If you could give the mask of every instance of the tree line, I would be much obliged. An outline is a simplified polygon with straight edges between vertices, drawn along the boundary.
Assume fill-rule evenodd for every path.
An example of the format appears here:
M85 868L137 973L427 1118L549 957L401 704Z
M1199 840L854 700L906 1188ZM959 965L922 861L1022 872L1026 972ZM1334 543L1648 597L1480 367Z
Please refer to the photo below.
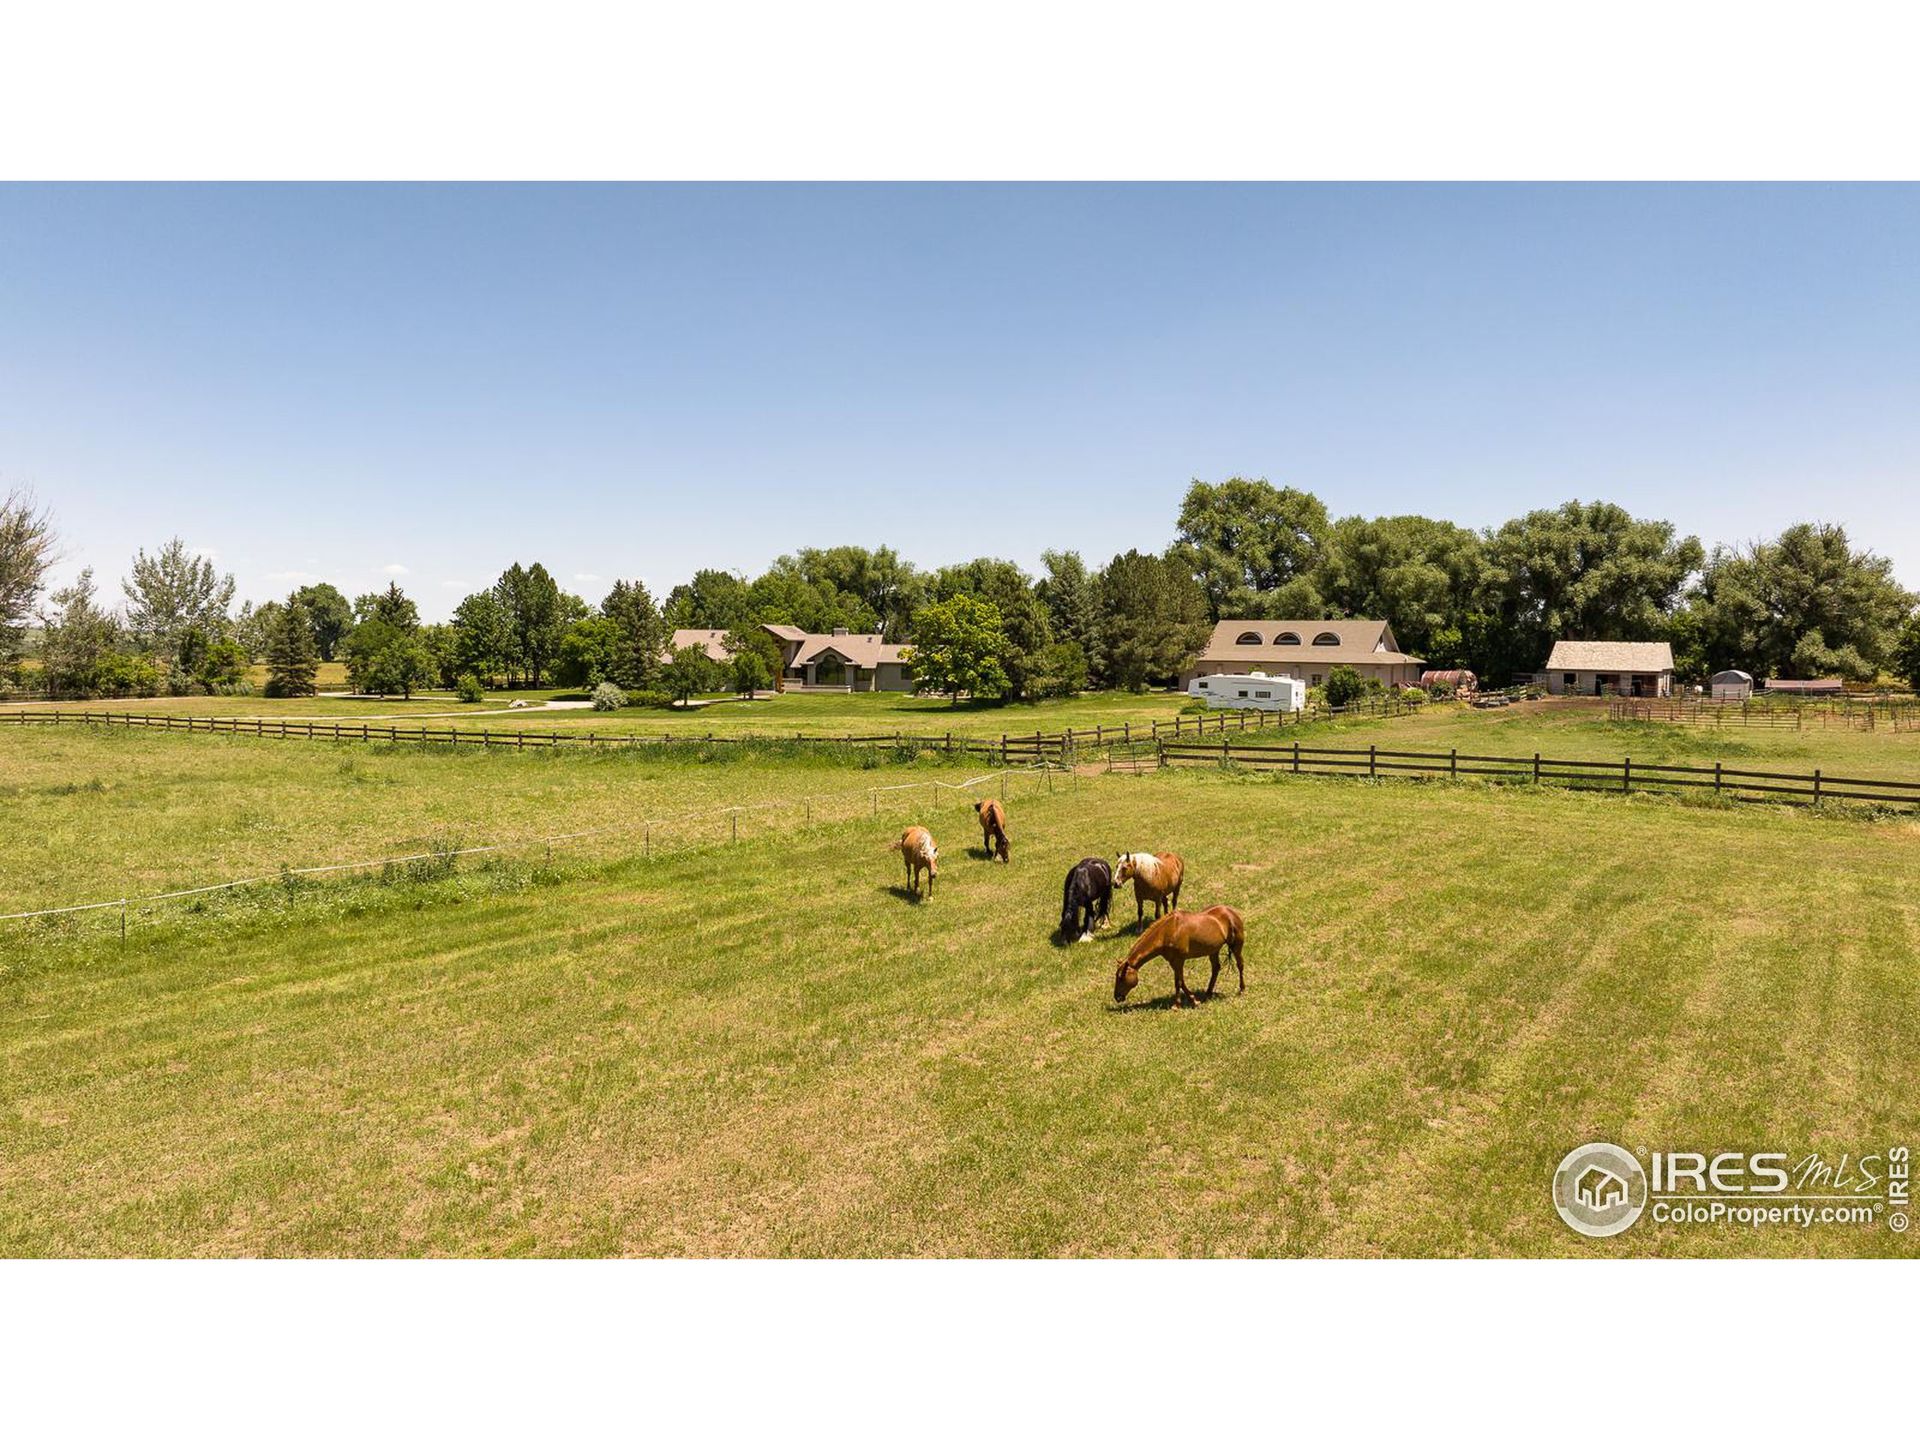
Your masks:
M996 557L923 570L886 547L805 548L781 557L757 577L704 568L657 600L641 580L620 580L597 607L563 589L541 563L511 565L491 586L463 598L447 624L426 624L398 584L351 599L330 583L303 585L280 600L233 609L234 579L176 539L134 557L117 605L102 601L90 570L48 595L43 589L57 546L51 518L22 493L0 499L0 682L24 683L23 659L36 659L35 689L58 695L238 692L254 662L267 666L269 694L312 694L319 663L342 661L355 688L378 693L609 684L629 693L684 694L772 685L781 659L765 623L825 634L839 627L905 644L919 689L1026 700L1097 687L1140 689L1175 678L1218 619L1388 619L1402 648L1438 668L1469 668L1495 684L1539 669L1557 638L1669 640L1684 677L1737 667L1764 676L1898 677L1920 686L1920 616L1885 558L1853 545L1841 526L1803 522L1768 540L1706 550L1698 539L1605 502L1570 502L1478 530L1423 516L1331 517L1315 495L1256 479L1191 483L1178 512L1174 542L1159 553L1130 550L1093 567L1075 550L1046 550L1037 576ZM716 665L699 646L669 652L674 628L725 631L731 659Z

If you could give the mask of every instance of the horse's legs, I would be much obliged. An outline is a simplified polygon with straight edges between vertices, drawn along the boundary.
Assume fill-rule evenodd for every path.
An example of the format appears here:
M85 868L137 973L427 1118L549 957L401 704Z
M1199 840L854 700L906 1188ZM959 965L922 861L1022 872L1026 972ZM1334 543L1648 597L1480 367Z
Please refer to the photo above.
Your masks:
M1236 965L1239 981L1239 992L1244 993L1245 989L1244 964L1242 951L1243 947L1242 942L1236 941L1231 946L1232 957Z
M1197 1003L1186 985L1184 978L1184 960L1170 955L1168 959L1173 972L1174 982L1174 1009L1193 1005Z
M1215 950L1210 957L1211 965L1211 971L1209 981L1205 992L1206 997L1210 999L1214 997L1216 985L1222 966L1219 950Z

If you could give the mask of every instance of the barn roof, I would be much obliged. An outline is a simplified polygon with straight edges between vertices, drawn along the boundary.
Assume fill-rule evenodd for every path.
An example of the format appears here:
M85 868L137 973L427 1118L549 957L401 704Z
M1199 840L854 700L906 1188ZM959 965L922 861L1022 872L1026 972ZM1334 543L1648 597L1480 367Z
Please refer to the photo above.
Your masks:
M1554 645L1546 666L1547 671L1656 672L1673 670L1674 664L1670 643L1665 642L1596 641L1562 640Z

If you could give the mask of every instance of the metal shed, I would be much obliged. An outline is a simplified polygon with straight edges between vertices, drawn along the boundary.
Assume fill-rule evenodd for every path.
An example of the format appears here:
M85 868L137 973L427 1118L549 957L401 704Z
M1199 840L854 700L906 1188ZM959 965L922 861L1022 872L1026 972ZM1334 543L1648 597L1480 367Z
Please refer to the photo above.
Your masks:
M1711 697L1716 700L1744 701L1751 697L1754 687L1753 677L1746 672L1738 670L1725 670L1714 674L1711 679Z

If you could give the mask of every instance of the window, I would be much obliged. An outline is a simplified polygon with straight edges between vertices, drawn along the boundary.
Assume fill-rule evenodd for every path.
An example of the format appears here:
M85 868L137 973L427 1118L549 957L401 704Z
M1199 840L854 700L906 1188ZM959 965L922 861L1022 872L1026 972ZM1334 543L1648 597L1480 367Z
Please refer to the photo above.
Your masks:
M1319 674L1312 674L1310 681L1311 686L1317 687L1323 685L1323 676Z
M1262 636L1257 632L1249 631L1243 633L1238 636L1235 643L1239 645L1262 645Z
M1313 644L1317 646L1338 646L1341 642L1339 636L1332 632L1321 632L1314 637Z
M1298 645L1302 643L1299 635L1295 632L1287 631L1275 636L1275 645Z
M1257 699L1268 699L1272 698L1272 691L1261 690L1254 693Z
M1240 689L1237 693L1238 698L1248 698L1248 691L1244 689Z

